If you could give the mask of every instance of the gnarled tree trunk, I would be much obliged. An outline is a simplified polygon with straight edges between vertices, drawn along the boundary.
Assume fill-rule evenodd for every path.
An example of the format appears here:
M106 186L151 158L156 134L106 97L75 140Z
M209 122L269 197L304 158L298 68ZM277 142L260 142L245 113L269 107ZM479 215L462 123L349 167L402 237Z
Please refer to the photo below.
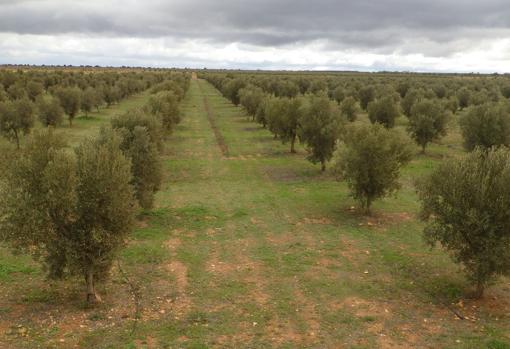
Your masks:
M94 275L93 268L89 267L85 275L87 287L87 303L92 304L94 304L102 302L102 300L95 288Z

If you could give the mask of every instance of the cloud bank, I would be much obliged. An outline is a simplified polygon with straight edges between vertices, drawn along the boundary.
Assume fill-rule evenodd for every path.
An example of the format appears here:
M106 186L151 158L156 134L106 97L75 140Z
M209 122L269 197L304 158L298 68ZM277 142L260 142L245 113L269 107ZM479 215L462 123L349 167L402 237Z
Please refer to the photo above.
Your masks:
M494 0L479 1L465 0L360 0L356 1L332 0L261 0L257 1L233 0L145 0L80 1L68 0L32 0L8 1L0 0L0 63L122 65L210 68L281 69L389 70L483 72L510 72L510 8L506 1Z

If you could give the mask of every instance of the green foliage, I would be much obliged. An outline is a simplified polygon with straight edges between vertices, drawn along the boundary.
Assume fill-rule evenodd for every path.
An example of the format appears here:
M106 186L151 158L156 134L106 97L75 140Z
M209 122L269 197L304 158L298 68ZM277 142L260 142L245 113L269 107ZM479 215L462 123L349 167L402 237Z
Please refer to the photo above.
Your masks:
M267 109L269 104L270 98L271 97L265 96L261 101L257 108L255 116L255 120L265 128L267 124L268 120L267 115Z
M397 104L392 96L386 96L369 103L368 108L368 114L369 118L372 123L379 123L383 125L387 128L393 127L395 123L395 119L399 116L399 109Z
M39 116L41 123L45 126L58 126L62 122L64 111L60 105L59 99L51 96L39 97L37 101L37 108Z
M340 105L340 109L343 116L348 120L352 122L356 120L357 116L357 102L355 98L351 96L349 96L344 99Z
M96 141L88 140L75 150L73 154L62 148L62 142L48 130L35 134L23 153L10 168L6 177L6 185L2 186L4 198L0 207L0 238L15 248L29 252L36 258L42 260L49 271L49 277L60 278L67 274L84 276L87 282L87 300L92 301L99 300L95 288L95 282L107 277L113 261L127 234L131 230L136 212L136 205L131 184L130 162L120 151L120 138L113 136L107 140Z
M100 104L99 97L97 90L91 87L87 87L82 93L81 98L81 108L85 113L88 117L88 113L92 111L93 108Z
M401 105L404 116L405 115L409 117L411 114L411 110L414 104L418 101L424 98L424 94L422 90L412 87L410 87L405 96L401 101Z
M321 170L325 172L326 166L326 162L330 160L335 149L336 141L340 138L345 124L345 120L342 116L336 102L332 101L324 94L308 96L304 99L301 112L301 116L299 121L300 127L298 131L298 135L301 142L305 144L309 153L308 159L313 163L321 163Z
M117 130L122 140L120 147L126 157L131 160L132 181L131 182L135 190L135 195L140 206L145 209L149 209L153 207L154 197L155 193L160 189L162 178L162 166L157 146L151 139L150 135L146 127L142 124L131 129L122 127ZM101 139L106 141L112 137L111 130L103 129L101 132Z
M508 105L501 103L485 103L485 104L471 107L466 114L461 117L460 124L464 141L464 148L470 151L477 147L489 148L493 146L506 145L510 145L510 115Z
M20 147L20 135L29 133L34 124L34 117L35 109L33 103L28 98L24 98L13 101L0 102L0 133L4 135L8 139L15 142L19 150Z
M27 95L29 99L33 102L37 99L37 97L43 94L44 90L44 86L42 83L35 81L29 81L26 86Z
M446 134L446 128L448 120L448 114L442 107L441 103L436 100L425 99L420 101L419 101L413 105L409 119L408 131L417 144L422 147L422 151L425 152L425 149L428 143L439 139Z
M14 84L8 87L6 91L10 98L14 100L18 99L22 99L27 97L27 94L25 89L21 81L19 81Z
M459 106L461 110L469 106L471 97L471 91L465 86L458 90L456 95L458 99Z
M363 110L367 110L367 108L370 102L374 101L375 97L375 88L371 85L363 87L359 91L359 97L360 105Z
M147 113L143 109L137 108L139 109L132 109L123 114L112 119L111 122L112 128L117 129L125 129L132 133L136 127L144 127L147 131L150 137L150 141L156 145L159 150L163 150L163 136L161 120L155 116Z
M344 87L342 86L337 86L332 92L332 96L335 101L337 101L337 103L342 103L342 102L346 96L345 93Z
M266 108L266 114L269 130L279 137L283 143L290 142L291 144L291 153L295 152L294 146L297 135L301 110L302 101L298 98L278 97L268 99L268 104Z
M399 180L400 168L411 160L412 151L408 138L403 135L396 130L384 128L380 123L369 125L349 125L344 138L335 154L335 172L340 179L345 179L351 191L351 195L360 202L361 206L369 213L372 202L377 199L387 196L400 188Z
M236 78L230 80L225 84L223 92L226 97L236 106L240 104L239 90L246 86L246 82L242 79L240 78Z
M265 97L265 94L261 88L249 85L239 90L239 97L240 103L244 108L249 116L255 117L258 109L262 101Z
M485 287L499 275L510 275L510 194L510 152L507 148L492 149L488 150L477 149L461 159L444 162L428 177L419 183L419 196L422 203L422 217L429 221L423 233L426 240L433 247L438 241L451 255L456 262L462 264L469 277L477 285L477 295L481 297Z
M444 105L445 109L451 111L451 113L455 114L457 111L459 107L458 100L456 96L450 96L446 101L445 99Z
M181 121L180 114L179 105L179 101L178 97L174 92L170 91L161 91L155 95L150 98L147 107L149 112L159 118L164 129L168 133L172 132L176 125Z
M61 106L64 111L68 116L69 122L72 127L72 122L76 115L80 109L81 101L81 90L76 87L68 87L66 88L60 88L55 91L55 94L59 100Z

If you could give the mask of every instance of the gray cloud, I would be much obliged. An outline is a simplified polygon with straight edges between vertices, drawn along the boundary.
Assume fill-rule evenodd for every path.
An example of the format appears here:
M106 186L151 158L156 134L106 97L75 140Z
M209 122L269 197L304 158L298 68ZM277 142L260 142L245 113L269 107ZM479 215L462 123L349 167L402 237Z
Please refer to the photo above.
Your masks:
M347 38L357 37L360 45L382 46L388 43L375 41L373 34L382 33L383 38L389 28L398 28L399 36L395 41L420 33L439 43L452 40L464 29L510 28L510 7L505 0L472 1L468 0L383 0L362 0L354 1L316 0L312 2L307 0L262 0L256 1L234 0L197 0L163 1L157 0L135 1L94 1L46 0L28 1L0 1L0 31L27 34L48 34L83 33L118 36L155 37L170 36L209 39L225 42L233 41L261 45L283 45L303 41L326 39L341 43L346 37L349 45L356 45L356 40Z
M65 0L26 0L16 1L0 0L0 33L47 35L53 36L70 35L85 35L91 37L122 38L169 38L177 40L199 40L214 45L225 45L233 42L265 48L294 46L320 42L324 52L355 50L379 54L419 54L432 57L448 57L495 39L508 37L510 30L510 8L506 0L370 0L251 0L144 0L81 1Z

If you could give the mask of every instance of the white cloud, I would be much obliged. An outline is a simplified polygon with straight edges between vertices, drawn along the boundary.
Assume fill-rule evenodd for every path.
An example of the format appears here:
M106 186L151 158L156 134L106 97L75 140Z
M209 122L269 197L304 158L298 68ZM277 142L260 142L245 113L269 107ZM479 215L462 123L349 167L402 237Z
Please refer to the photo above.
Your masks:
M281 69L375 70L394 70L464 72L510 72L510 39L496 39L484 42L448 56L427 56L421 53L409 53L409 49L388 53L376 53L354 48L337 50L325 49L327 42L323 40L317 40L300 45L296 44L274 47L266 47L234 42L226 44L216 43L200 39L178 39L170 37L158 38L102 37L79 34L53 35L24 35L9 33L0 33L0 63L114 65L148 66L163 67Z

